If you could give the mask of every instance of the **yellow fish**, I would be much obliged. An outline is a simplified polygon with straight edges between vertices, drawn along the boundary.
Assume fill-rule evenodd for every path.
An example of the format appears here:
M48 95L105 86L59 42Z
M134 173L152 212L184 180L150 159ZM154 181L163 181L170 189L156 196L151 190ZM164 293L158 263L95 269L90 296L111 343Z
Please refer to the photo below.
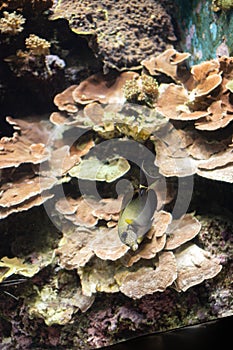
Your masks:
M118 233L120 238L122 242L130 247L133 251L137 250L139 245L142 241L144 237L151 227L153 215L156 209L157 205L157 197L154 190L143 187L140 187L135 193L132 199L127 200L127 194L124 199L122 206L123 208L120 215L118 222Z

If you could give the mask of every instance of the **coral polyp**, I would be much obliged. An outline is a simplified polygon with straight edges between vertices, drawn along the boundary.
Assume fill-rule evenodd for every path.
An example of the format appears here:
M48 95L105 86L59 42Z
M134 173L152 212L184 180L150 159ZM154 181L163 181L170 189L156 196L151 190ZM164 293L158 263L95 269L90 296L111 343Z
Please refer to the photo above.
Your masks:
M15 11L11 13L5 11L3 12L3 16L4 17L0 18L0 31L2 34L15 35L19 34L24 28L23 29L23 24L24 24L26 20L21 14L17 14Z

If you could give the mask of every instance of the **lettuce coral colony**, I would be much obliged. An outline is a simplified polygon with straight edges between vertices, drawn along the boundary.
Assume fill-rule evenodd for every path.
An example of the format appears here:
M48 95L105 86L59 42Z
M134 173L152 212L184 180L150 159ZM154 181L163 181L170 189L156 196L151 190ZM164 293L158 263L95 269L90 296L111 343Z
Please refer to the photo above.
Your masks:
M0 3L1 44L7 52L0 62L6 69L7 83L0 72L0 88L10 92L2 97L4 117L0 133L0 230L3 238L0 247L0 285L3 296L0 305L6 321L0 324L0 341L10 350L7 343L9 338L16 349L37 347L87 349L108 345L137 334L160 331L211 320L233 314L232 285L232 223L229 214L232 200L233 162L233 98L232 94L233 58L225 55L189 66L190 52L180 52L175 48L176 38L169 2L145 1L132 1L130 5L123 1L92 2L88 1L37 1L4 1ZM118 233L118 222L125 204L126 192L131 196L143 186L155 192L157 205L151 219L151 225L135 252L120 240ZM27 100L30 112L25 114L22 101L18 103L11 81L18 93L29 94L31 101ZM38 114L36 100L42 101L47 92L51 103L46 109L46 114ZM9 31L4 30L7 21L11 24L13 16L16 25ZM12 279L22 283L10 288ZM85 58L92 53L92 64ZM9 102L16 98L15 107ZM148 182L143 182L142 171ZM39 31L38 17L42 24ZM16 33L19 41L13 41Z

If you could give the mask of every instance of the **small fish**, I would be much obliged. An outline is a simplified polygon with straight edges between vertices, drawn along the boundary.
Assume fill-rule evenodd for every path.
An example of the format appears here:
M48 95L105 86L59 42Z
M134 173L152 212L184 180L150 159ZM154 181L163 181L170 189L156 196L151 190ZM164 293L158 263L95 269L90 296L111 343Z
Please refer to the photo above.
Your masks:
M132 198L128 200L126 195L123 201L122 208L123 206L118 223L118 233L120 238L123 243L130 247L133 251L137 250L139 245L142 241L144 237L151 227L153 215L156 209L157 205L157 197L154 190L142 186L135 192Z

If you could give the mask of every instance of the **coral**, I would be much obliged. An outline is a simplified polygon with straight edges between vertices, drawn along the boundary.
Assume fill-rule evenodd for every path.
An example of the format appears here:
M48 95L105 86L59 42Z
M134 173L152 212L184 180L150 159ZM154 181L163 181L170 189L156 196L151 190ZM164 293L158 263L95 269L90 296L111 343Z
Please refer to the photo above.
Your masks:
M154 110L142 106L127 104L125 94L131 95L132 92L131 85L139 84L141 91L140 93L147 104L152 106L156 99L158 94L158 86L155 80L151 77L144 74L140 78L138 73L134 72L123 72L122 74L110 75L96 74L81 82L78 86L74 84L55 96L54 102L62 113L58 112L53 112L49 118L55 125L75 125L81 127L91 127L103 137L109 139L120 134L125 134L130 137L140 140L144 140L148 138L152 132L157 130L167 121L165 117L154 112Z
M230 97L230 91L226 91L226 85L231 80L232 74L232 58L223 56L217 59L204 62L191 68L191 75L187 81L182 85L169 84L160 95L157 102L157 110L169 118L176 120L195 120L195 127L200 130L208 130L213 131L221 128L225 128L232 120L232 105ZM170 104L166 104L168 100Z
M31 277L35 275L39 270L38 266L31 264L24 263L21 259L15 258L10 259L7 257L2 257L0 263L0 268L5 272L1 273L0 279L0 283L5 279L14 274L19 274L26 277Z
M231 142L231 136L219 141L209 139L195 131L187 131L176 129L170 125L170 126L163 131L168 135L163 139L160 137L155 137L155 143L156 155L155 164L160 168L160 172L165 176L187 176L195 174L195 173L203 177L232 183L233 179L232 174L232 158L233 156Z
M83 81L72 91L72 95L75 102L79 104L87 104L97 101L104 104L124 104L125 100L123 92L123 86L128 80L136 78L138 74L134 72L124 72L119 75L114 76L108 75L104 75L100 73L92 76Z
M42 123L38 122L32 123L8 117L6 119L9 124L13 126L14 132L12 137L2 137L0 140L1 149L0 150L0 168L17 167L23 163L30 163L37 164L42 162L49 158L49 153L45 146L47 142L49 136L49 132L47 126Z
M231 0L213 0L212 3L212 7L213 11L218 12L216 11L223 10L231 10L233 7L233 1Z
M92 157L88 159L83 160L80 164L70 169L69 173L72 177L76 177L80 179L96 181L101 181L112 182L124 175L130 168L130 166L127 160L121 157L117 158L117 154L114 159L106 159L105 162L102 161L97 158Z
M226 88L230 90L231 93L233 93L233 80L231 80L226 84Z
M63 0L56 3L53 8L53 13L50 18L54 20L60 18L68 19L70 28L76 33L82 35L86 35L89 45L97 56L104 62L104 70L106 71L110 68L115 68L119 70L127 68L140 66L140 61L150 55L155 54L167 48L169 43L176 40L173 27L170 16L159 2L147 0L142 4L139 0L134 0L129 4L121 0L117 2L109 0L104 4L95 3L87 0L83 1L71 1Z
M46 125L39 122L32 123L7 117L7 122L13 126L13 137L2 137L0 141L1 146L0 155L0 168L2 168L0 189L1 193L0 203L1 212L0 217L4 218L12 213L27 210L34 206L40 205L45 201L54 196L46 191L55 184L57 180L50 177L45 177L40 183L40 178L30 169L26 174L21 170L21 166L26 163L31 164L38 164L49 159L50 153L45 147L49 136L49 132Z
M197 246L197 245L187 243L177 250L175 254L176 259L177 263L177 273L178 275L175 281L175 288L179 291L185 291L192 286L201 283L205 279L211 278L217 275L221 270L223 266L219 265L217 259L215 262L210 258L210 254Z
M20 10L26 13L32 13L37 14L42 12L50 8L53 4L53 0L2 0L0 6L0 10L5 9L11 9L16 10L14 9Z
M201 229L201 224L195 217L190 214L187 214L183 216L181 220L173 220L170 224L167 230L168 237L166 241L165 249L169 250L178 248L181 244L183 244L192 239L198 234ZM187 232L185 229L186 225L188 228Z
M166 330L232 314L231 282L232 256L232 224L220 222L216 216L210 219L200 213L203 207L207 213L213 205L195 198L200 188L195 188L194 198L186 214L176 213L178 195L186 196L188 192L179 193L180 179L186 183L191 175L206 185L200 190L204 194L213 192L211 199L217 197L211 185L218 187L219 183L205 180L208 178L233 183L233 176L232 99L233 61L231 57L220 57L189 68L184 64L189 54L170 49L157 56L144 57L140 71L112 72L108 74L90 72L90 76L79 83L62 87L60 94L53 93L56 110L47 121L48 115L17 119L7 117L0 144L0 164L1 172L0 195L1 267L0 289L9 288L14 275L26 275L25 284L7 290L0 302L1 307L11 292L18 299L16 308L6 303L0 328L4 335L11 337L12 347L21 348L57 347L86 349L92 346L101 346L146 332ZM141 169L148 178L147 184L157 197L157 207L152 218L152 224L136 252L123 244L119 237L119 217L125 202L125 181L132 196L141 183ZM38 47L26 43L28 52L19 51L16 56L23 63L19 71L22 77L25 65L39 78L52 77L56 70L63 70L65 63L58 56L48 54L50 44L41 40ZM103 40L96 26L88 38ZM104 5L99 4L97 15L107 16ZM229 188L229 198L232 191L229 184L225 183L223 198ZM9 319L9 331L2 323ZM55 9L66 2L55 3ZM49 217L57 228L52 227ZM112 65L106 61L105 68ZM46 214L49 207L51 216ZM89 9L97 5L95 1Z
M93 198L85 196L86 197L75 199L71 197L62 198L56 202L56 210L60 213L65 216L66 219L72 221L73 224L78 225L82 225L88 227L94 227L99 220L106 220L108 227L116 226L119 217L119 213L121 209L122 201L122 195L115 199L113 198L104 198L98 201Z
M84 144L80 143L70 146L61 144L55 149L48 147L49 142L51 135L56 139L50 124L45 121L31 121L19 120L7 117L7 121L13 128L13 137L7 137L5 136L0 139L1 150L0 148L0 160L1 176L0 191L1 195L0 200L0 204L1 212L0 217L4 218L13 213L28 210L34 206L38 206L54 196L49 190L57 184L60 177L65 174L78 163L81 161L81 156L86 154L93 145L92 140L84 140ZM64 142L68 141L64 137ZM69 181L69 179L64 179L64 181Z
M35 88L34 83L37 87L37 85L43 83L46 90L47 88L46 84L56 83L63 76L63 72L66 65L65 61L56 55L50 53L50 42L34 34L30 34L25 40L25 45L27 49L24 51L20 49L15 53L17 54L6 57L4 60L9 66L11 70L17 77L21 77L25 78L25 81L28 81L29 85Z
M48 41L34 34L30 34L30 36L29 37L25 39L25 43L26 47L29 51L29 53L33 55L38 56L45 55L43 56L49 55L49 49L51 45L50 44Z
M134 77L133 79L127 80L123 88L125 97L129 102L141 103L145 103L149 106L153 106L153 104L156 100L158 96L158 84L156 80L152 77L148 75L142 73L141 77Z
M16 12L15 11L11 13L4 11L3 14L4 17L0 18L0 32L3 34L13 35L17 35L19 33L23 30L23 24L25 23L26 19L20 14L16 14Z
M0 205L1 211L0 218L2 219L15 212L20 212L28 209L34 206L40 205L54 196L51 193L45 192L56 184L57 180L56 178L49 177L39 178L39 176L35 176L34 178L27 178L29 177L22 178L18 181L14 181L8 183L4 183L0 188L1 192Z
M49 284L42 286L44 287L40 290L37 289L36 294L31 298L25 301L29 310L29 315L32 317L42 317L47 325L58 324L62 325L68 323L71 319L73 314L79 311L85 312L91 306L94 301L94 296L89 297L82 294L80 286L78 286L75 280L73 275L66 271L61 270L57 275L53 277Z
M3 218L15 212L25 211L34 206L40 205L45 201L53 196L52 194L46 191L56 183L55 177L52 181L52 177L45 177L42 185L40 181L39 176L37 176L30 170L25 176L24 172L20 172L20 166L25 163L32 164L38 164L48 159L49 157L49 152L45 148L49 133L46 126L39 122L32 123L15 119L8 117L7 120L13 127L14 131L13 137L3 137L0 141L1 146L0 157L0 166L2 170L1 179L1 194L0 203L1 212L0 217Z
M72 95L73 91L75 90L77 86L76 85L72 85L62 92L56 95L54 99L54 103L58 108L61 111L66 111L69 113L75 113L79 110L78 109Z
M206 252L193 243L186 243L197 235L201 227L200 223L190 215L186 214L179 220L174 220L171 224L171 215L163 211L155 214L154 220L145 240L141 244L139 249L135 252L131 252L128 247L121 242L117 234L117 228L96 227L89 229L80 226L75 229L73 225L63 226L63 237L56 252L59 257L59 263L63 268L70 269L76 268L81 279L82 291L84 295L90 296L98 291L113 292L119 291L132 298L136 299L148 294L164 290L171 285L179 291L188 289L190 287L216 275L221 271L221 266L217 259L213 258ZM193 254L194 264L189 262L186 257Z
M183 82L188 79L189 75L188 71L185 70L184 61L190 57L190 54L185 52L181 53L173 49L167 49L162 53L156 56L152 56L149 58L147 58L141 62L143 67L145 67L149 72L151 76L155 75L159 73L163 73L170 77L175 81L178 82L182 81Z
M103 226L97 227L92 228L92 229L80 226L78 227L73 227L69 224L68 229L64 227L64 235L59 244L59 246L56 252L60 257L60 265L67 269L72 269L84 266L88 263L92 257L96 256L103 260L110 260L114 261L121 258L128 251L128 247L121 242L118 236L117 232L117 228L107 228Z
M145 295L154 293L158 291L162 292L168 287L176 280L177 276L177 271L176 260L172 252L163 252L158 255L158 261L155 268L153 268L153 265L149 267L140 267L137 271L133 272L127 271L121 275L121 272L118 272L115 277L117 281L120 285L120 291L124 294L132 298L136 299L140 298Z

